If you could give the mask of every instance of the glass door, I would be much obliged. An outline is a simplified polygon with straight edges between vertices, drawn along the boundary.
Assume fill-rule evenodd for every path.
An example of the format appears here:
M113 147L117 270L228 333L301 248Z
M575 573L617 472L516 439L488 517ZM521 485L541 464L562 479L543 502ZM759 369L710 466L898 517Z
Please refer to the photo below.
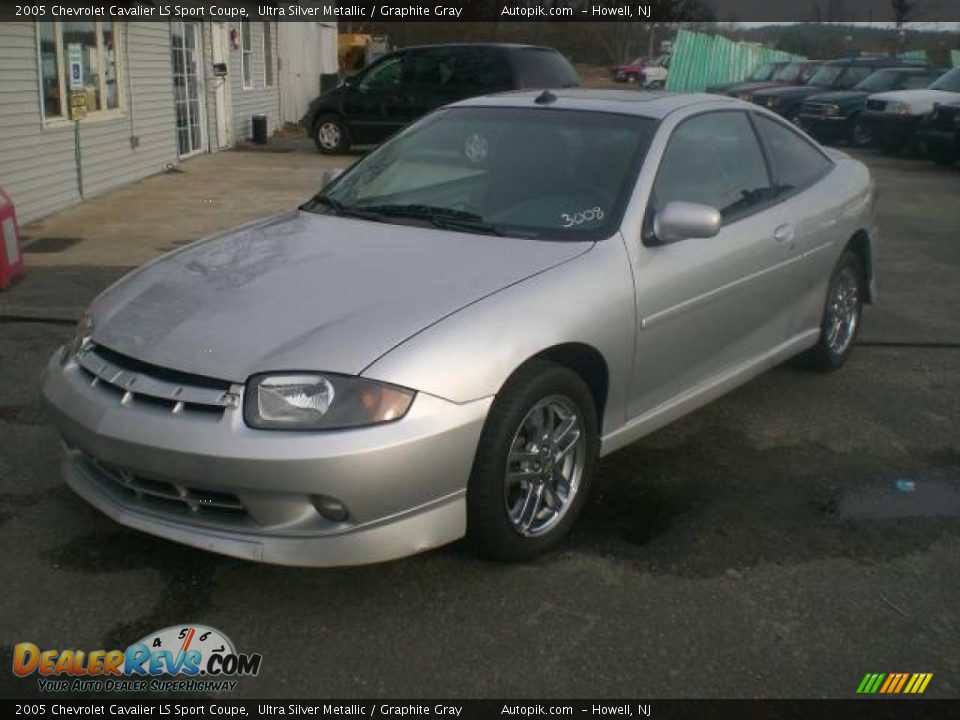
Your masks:
M202 93L200 22L173 21L171 27L172 70L176 119L176 133L178 148L178 153L181 158L190 156L203 150L204 128L201 97Z

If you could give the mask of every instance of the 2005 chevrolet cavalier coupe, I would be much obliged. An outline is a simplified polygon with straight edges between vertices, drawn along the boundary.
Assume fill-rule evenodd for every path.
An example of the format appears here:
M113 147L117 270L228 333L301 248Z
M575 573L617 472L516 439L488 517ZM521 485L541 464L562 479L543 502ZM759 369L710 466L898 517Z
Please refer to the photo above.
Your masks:
M302 565L360 564L404 556L467 536L488 556L522 560L552 547L568 532L585 500L596 459L670 422L791 356L801 353L823 370L841 367L855 342L863 302L873 299L874 185L862 163L821 146L767 110L716 96L570 90L514 93L468 100L432 113L366 156L296 211L195 243L140 268L96 298L72 341L50 359L42 390L65 447L63 474L75 491L120 523L197 547L260 561Z

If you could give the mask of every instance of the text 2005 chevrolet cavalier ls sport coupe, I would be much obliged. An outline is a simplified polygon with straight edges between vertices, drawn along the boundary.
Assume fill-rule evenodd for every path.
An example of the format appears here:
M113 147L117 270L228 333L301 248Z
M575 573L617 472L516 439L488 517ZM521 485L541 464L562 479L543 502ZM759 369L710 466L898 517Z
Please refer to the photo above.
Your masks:
M80 495L120 523L194 546L253 560L300 565L360 564L400 557L468 536L482 552L498 558L525 559L552 547L568 532L587 496L596 459L689 412L790 356L805 352L811 364L827 370L844 364L856 337L863 302L872 299L875 187L862 163L823 148L764 109L716 96L562 91L484 97L439 109L369 154L300 209L191 245L140 268L96 299L73 340L50 359L42 392L65 444L64 478Z

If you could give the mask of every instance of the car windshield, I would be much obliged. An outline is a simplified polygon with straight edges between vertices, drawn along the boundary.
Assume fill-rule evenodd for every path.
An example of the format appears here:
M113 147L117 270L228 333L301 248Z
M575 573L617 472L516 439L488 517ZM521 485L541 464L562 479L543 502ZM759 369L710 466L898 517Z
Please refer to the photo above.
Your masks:
M873 73L856 85L854 89L873 92L880 92L895 89L901 85L903 73L892 70L880 70Z
M763 81L769 79L774 73L776 66L771 64L765 64L753 71L748 78L748 80L755 81Z
M824 65L817 70L810 79L808 84L812 86L823 87L831 87L846 67L839 65Z
M800 79L803 68L803 63L790 63L774 74L773 79L778 82L789 83L793 83Z
M928 87L931 89L952 92L960 92L960 68L956 68L948 72L941 76Z
M418 122L363 158L325 191L303 206L305 210L357 217L370 221L420 224L458 231L562 240L594 240L609 236L617 227L656 122L648 118L608 113L538 108L464 107L439 110Z

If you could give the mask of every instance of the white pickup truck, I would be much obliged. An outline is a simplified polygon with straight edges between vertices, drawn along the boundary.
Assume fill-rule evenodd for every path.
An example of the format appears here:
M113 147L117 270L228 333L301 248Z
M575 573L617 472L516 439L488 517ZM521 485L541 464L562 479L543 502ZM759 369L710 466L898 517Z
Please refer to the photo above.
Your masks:
M925 89L892 91L871 95L867 97L861 119L872 126L875 142L885 152L896 152L912 143L914 132L923 117L932 111L936 104L960 101L960 67L944 73Z

